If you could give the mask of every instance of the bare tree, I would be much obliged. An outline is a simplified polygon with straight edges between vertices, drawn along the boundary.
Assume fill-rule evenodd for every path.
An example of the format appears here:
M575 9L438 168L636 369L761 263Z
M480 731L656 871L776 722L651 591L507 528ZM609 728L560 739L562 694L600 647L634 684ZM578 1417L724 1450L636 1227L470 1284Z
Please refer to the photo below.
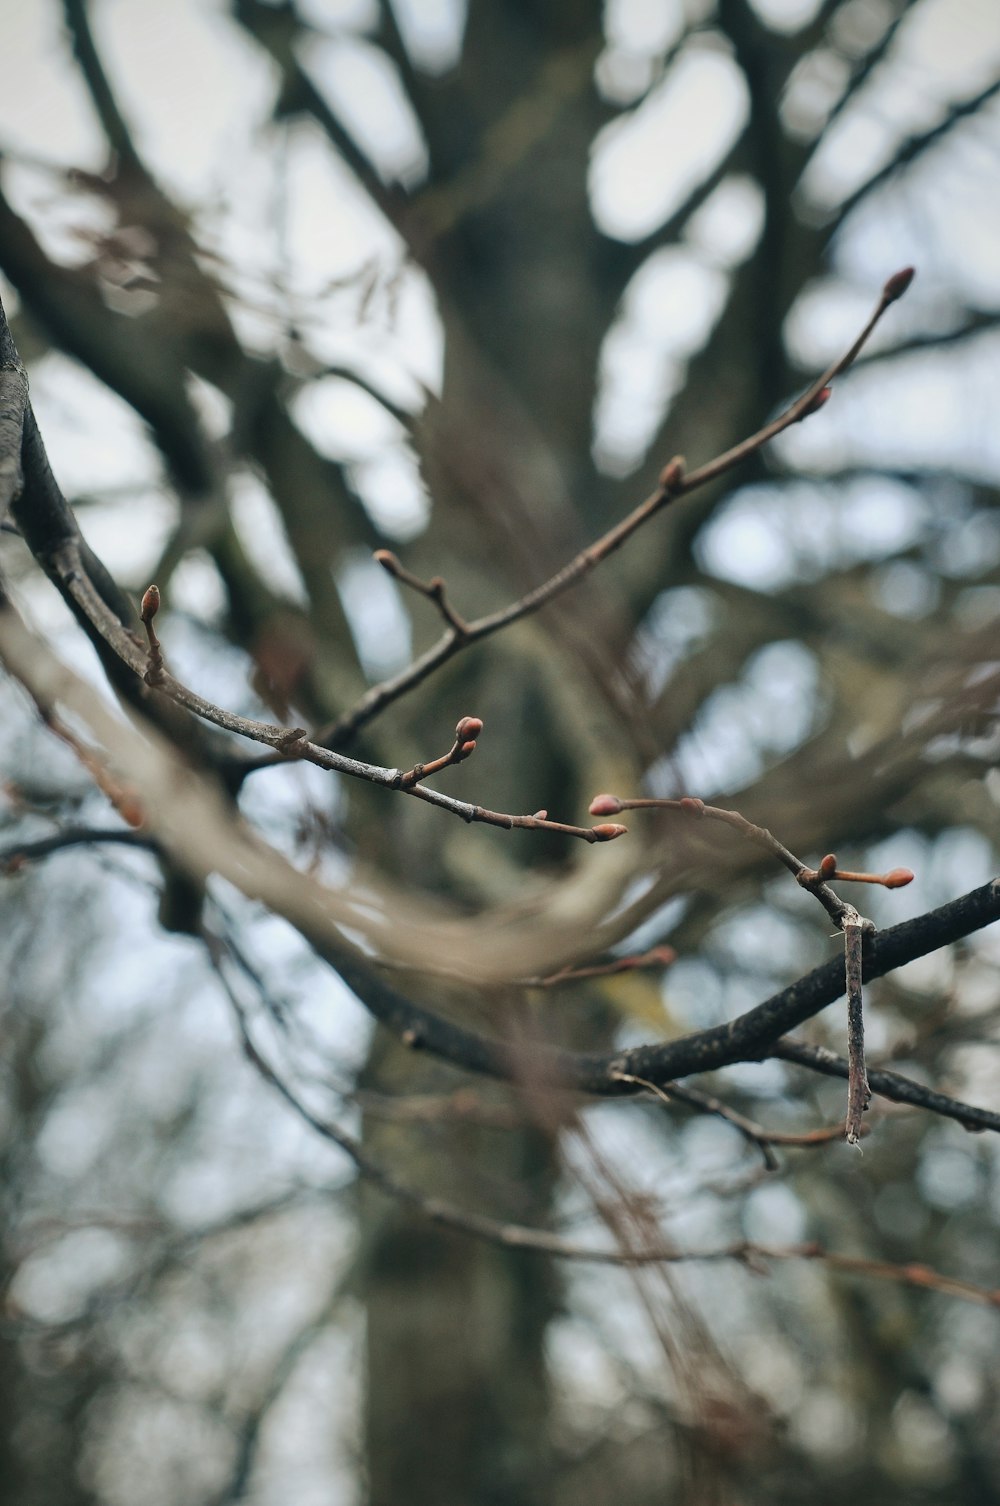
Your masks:
M117 584L53 476L7 321L0 353L0 509L10 534L0 656L53 737L69 748L115 816L14 832L4 852L12 877L62 849L140 848L157 860L162 924L185 937L228 998L243 1054L278 1100L348 1157L360 1180L367 1367L366 1470L371 1501L537 1501L621 1491L621 1438L561 1446L546 1341L561 1308L559 1269L621 1264L667 1378L629 1434L628 1490L652 1501L664 1472L694 1499L757 1498L750 1474L765 1469L770 1500L793 1493L803 1458L776 1443L772 1381L739 1362L689 1269L784 1270L785 1262L995 1308L996 1280L971 1247L899 1245L876 1200L911 1183L931 1125L1000 1129L969 1068L969 1042L994 1044L974 936L1000 916L1000 888L967 862L965 883L916 870L919 902L897 922L911 849L960 828L994 837L995 645L993 502L969 435L955 437L968 473L945 495L934 463L889 463L860 407L896 382L905 357L970 351L994 320L970 302L944 320L919 289L942 284L941 264L891 270L867 320L840 320L840 352L806 376L794 359L793 316L856 228L971 124L994 130L995 81L948 99L831 205L816 164L933 8L824 5L790 37L742 2L678 26L623 109L630 59L598 7L470 6L458 64L439 71L386 5L366 45L419 123L422 164L396 176L323 78L324 28L293 5L234 4L230 23L272 60L271 152L290 154L305 132L351 172L396 238L392 259L300 302L281 264L264 284L208 253L208 220L185 212L143 158L80 0L64 0L65 30L109 147L109 170L72 185L114 217L82 267L60 265L9 199L0 195L0 265L18 293L17 343L49 342L84 364L147 424L178 506L150 579ZM616 239L597 224L601 170L688 69L716 59L745 92L744 119L647 234ZM616 347L638 368L643 279L686 276L697 266L720 306L682 357L684 388L671 394L663 353L641 440L616 453L601 427ZM441 393L398 396L363 356L333 360L309 327L338 296L391 329L418 267L432 289L445 347ZM336 382L391 418L398 465L418 457L432 505L423 531L401 543L376 482L322 448L306 400ZM732 1135L733 1187L691 1162L682 1197L724 1209L692 1237L636 1167L607 1152L592 1104L680 1145L690 1115ZM282 994L253 939L262 906L379 1024L363 1071L300 1031L302 1003ZM247 655L245 683L226 702L172 624L177 571L195 554L210 563L224 602L222 632ZM247 1499L263 1428L339 1294L328 1290L291 1339L238 1430L228 1477L183 1488ZM23 622L40 570L91 643L115 704ZM238 485L262 481L299 575L298 599L282 598L238 516ZM787 531L785 558L766 592L717 559L743 508ZM808 1237L767 1238L726 1215L793 1176ZM856 1345L893 1374L881 1422L890 1437L905 1398L934 1388L864 1317ZM989 1498L988 1450L939 1406L966 1498ZM911 521L874 549L858 520L890 484ZM931 1009L903 968L953 947L955 976ZM865 1063L862 987L877 980L879 1029L880 1064ZM351 579L386 637L404 620L412 655L379 655ZM224 438L212 438L191 379L211 384L229 409ZM240 329L248 311L273 322L263 353ZM299 778L295 816L257 791L286 786ZM17 818L43 811L20 772ZM626 373L615 400L639 403L637 372ZM302 781L315 770L336 785L333 801ZM744 741L726 764L698 746ZM228 1218L197 1232L208 1244L233 1232ZM727 215L747 242L725 253ZM959 523L980 545L950 545ZM817 1017L846 995L835 1026Z

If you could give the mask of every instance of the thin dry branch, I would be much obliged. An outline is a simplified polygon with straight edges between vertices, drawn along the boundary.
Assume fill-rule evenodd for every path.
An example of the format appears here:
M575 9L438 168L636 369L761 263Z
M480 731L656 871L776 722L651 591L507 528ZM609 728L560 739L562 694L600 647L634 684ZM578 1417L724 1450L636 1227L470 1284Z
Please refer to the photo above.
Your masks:
M766 1262L776 1260L812 1260L844 1273L897 1282L993 1307L1000 1307L1000 1290L953 1278L924 1265L872 1261L827 1250L818 1243L776 1246L740 1241L717 1247L682 1249L666 1243L608 1249L579 1243L554 1232L467 1211L444 1199L427 1195L401 1182L366 1152L356 1139L331 1120L315 1113L281 1078L261 1054L251 1036L241 1007L227 986L216 949L216 968L235 1007L245 1053L266 1081L310 1128L347 1155L361 1177L396 1201L405 1204L431 1222L469 1236L510 1249L532 1252L560 1259L631 1268L654 1265L737 1262L758 1274Z
M667 1105L675 1100L730 1123L741 1135L761 1151L765 1164L770 1171L779 1168L771 1147L778 1146L805 1148L816 1148L844 1138L845 1126L844 1122L801 1132L773 1131L742 1114L718 1098L688 1085L674 1082L659 1085L632 1074L620 1074L620 1080L649 1091Z
M346 893L327 890L300 872L224 810L218 795L148 728L143 735L119 719L9 611L0 611L0 658L44 708L63 705L109 765L139 790L153 832L179 866L197 880L217 873L288 921L337 973L375 1017L403 1041L468 1070L505 1079L517 1079L521 1056L510 1043L466 1028L413 1001L388 982L376 961L346 939L344 926L374 939L377 948L418 967L439 934L428 916L394 915L391 931L372 917L370 906ZM844 968L832 959L735 1019L676 1040L628 1048L616 1053L575 1053L540 1044L531 1051L538 1080L566 1090L613 1096L633 1091L621 1078L623 1073L660 1083L769 1055L777 1040L844 994ZM933 911L869 937L862 959L863 978L873 979L966 936L1000 918L1000 882L995 880ZM510 936L503 936L503 957L496 955L496 939L466 932L470 981L509 982ZM959 1104L913 1082L906 1101L984 1128L1000 1130L1000 1115Z
M152 690L224 731L267 745L282 757L309 762L325 770L358 778L391 790L419 798L469 823L485 823L505 829L553 830L591 843L606 842L624 834L626 827L606 822L588 828L547 820L547 812L523 816L500 812L420 787L420 779L464 759L475 746L475 735L467 729L482 723L476 718L463 718L458 727L467 733L443 758L407 771L374 765L317 745L303 728L288 728L238 715L210 702L180 682L166 669L153 626L160 594L154 585L144 593L142 619L149 640L145 649L108 607L85 572L79 543L71 539L56 552L53 562L70 595L87 619L123 662L145 680Z
M548 975L527 977L514 980L518 986L545 989L558 988L572 983L597 978L615 976L639 970L666 967L676 960L677 954L673 947L660 944L643 953L616 958L611 961L583 966L568 966Z
M318 733L315 740L327 747L342 746L378 714L423 681L460 650L536 612L586 576L667 505L728 473L794 424L819 411L829 396L830 384L852 364L888 308L906 292L914 275L914 268L904 268L888 279L870 319L847 351L827 368L787 409L748 438L693 471L687 471L682 457L676 457L662 470L657 487L634 511L586 548L549 579L507 607L467 622L449 606L445 611L445 583L439 579L426 583L404 570L394 556L376 555L382 565L418 592L432 598L446 619L447 629L438 642L397 675L369 689L352 710Z

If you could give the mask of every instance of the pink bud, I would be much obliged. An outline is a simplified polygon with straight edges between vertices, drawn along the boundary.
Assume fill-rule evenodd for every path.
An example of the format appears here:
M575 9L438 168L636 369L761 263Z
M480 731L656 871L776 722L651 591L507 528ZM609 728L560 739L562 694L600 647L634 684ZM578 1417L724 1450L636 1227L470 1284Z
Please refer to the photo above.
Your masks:
M589 813L594 816L611 815L619 813L622 808L622 803L617 796L607 793L603 793L594 797L589 806Z
M835 854L829 853L822 858L819 867L820 876L825 880L831 879L836 872L837 864L837 860Z
M475 741L483 730L483 721L477 717L467 716L461 718L455 729L455 738L457 743L462 744Z
M380 549L374 552L374 559L385 569L391 574L395 574L399 567L399 562L395 555L390 551L386 549Z
M155 584L151 584L146 590L141 600L140 615L143 622L148 623L153 619L159 610L161 602L159 589Z
M609 841L627 833L627 827L617 824L603 824L590 828L596 840L601 841Z
M548 809L540 809L533 814L533 819L544 821L548 819Z
M908 289L916 274L914 267L908 266L894 273L885 283L882 296L885 302L893 302L900 298Z
M905 868L897 868L885 874L882 880L885 887L892 889L904 887L914 880L913 872Z

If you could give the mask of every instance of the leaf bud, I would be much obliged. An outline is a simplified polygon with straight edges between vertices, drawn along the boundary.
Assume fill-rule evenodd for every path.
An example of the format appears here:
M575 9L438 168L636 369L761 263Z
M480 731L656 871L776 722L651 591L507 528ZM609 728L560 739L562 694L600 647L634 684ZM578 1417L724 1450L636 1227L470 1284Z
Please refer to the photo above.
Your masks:
M915 269L912 265L901 269L888 278L884 286L882 297L886 303L897 301L907 290L915 277Z
M891 889L904 887L914 880L914 874L911 870L900 867L892 870L885 874L882 881L884 886Z
M596 840L601 841L609 841L627 833L627 829L624 825L607 823L590 828Z
M146 590L141 601L140 612L141 620L145 623L151 622L159 610L161 602L159 589L155 584L151 584Z
M481 719L473 716L466 716L461 718L455 729L455 740L460 745L474 743L483 730L483 723Z
M603 793L594 797L589 806L589 814L596 816L613 815L619 813L622 808L621 800L616 796L608 793Z

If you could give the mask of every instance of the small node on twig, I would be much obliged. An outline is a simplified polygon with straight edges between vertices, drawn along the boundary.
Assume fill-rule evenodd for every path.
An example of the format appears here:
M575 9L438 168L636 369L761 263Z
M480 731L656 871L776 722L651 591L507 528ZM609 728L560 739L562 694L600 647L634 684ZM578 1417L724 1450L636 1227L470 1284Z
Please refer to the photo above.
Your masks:
M891 303L903 296L911 284L916 274L916 270L912 265L901 269L888 278L883 289L882 298L885 303Z
M686 464L684 456L679 455L672 458L661 472L659 479L660 489L665 492L672 492L678 489L684 479Z
M150 685L156 685L163 675L163 662L160 642L157 638L153 624L156 615L160 608L161 600L159 589L155 584L150 584L142 596L140 607L140 616L146 632L148 645L148 665L143 679Z
M589 807L589 813L594 816L601 816L618 814L622 809L622 803L618 796L607 793L602 793L593 798Z
M679 802L679 808L686 813L700 818L705 816L706 810L705 802L697 797L682 797Z

